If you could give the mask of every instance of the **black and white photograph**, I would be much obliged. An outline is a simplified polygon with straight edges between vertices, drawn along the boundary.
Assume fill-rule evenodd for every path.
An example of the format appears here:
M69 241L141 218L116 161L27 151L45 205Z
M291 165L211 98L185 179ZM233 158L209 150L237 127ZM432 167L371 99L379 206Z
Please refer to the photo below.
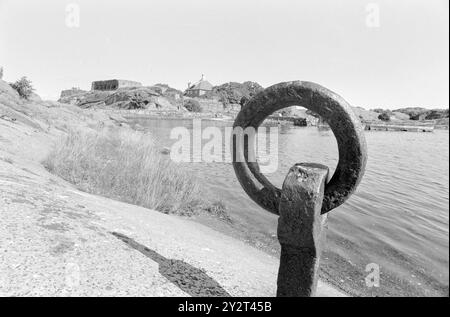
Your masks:
M449 0L0 0L0 297L143 297L173 313L194 312L205 315L217 312L278 312L280 297L287 297L294 307L300 303L298 297L449 297Z

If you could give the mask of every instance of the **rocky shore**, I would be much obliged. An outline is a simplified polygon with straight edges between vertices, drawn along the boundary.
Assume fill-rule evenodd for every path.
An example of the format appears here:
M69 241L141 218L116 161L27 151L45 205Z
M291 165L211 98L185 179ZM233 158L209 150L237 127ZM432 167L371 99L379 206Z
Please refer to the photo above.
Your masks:
M168 118L207 118L229 120L233 120L244 104L254 95L264 89L259 84L252 82L236 83L232 82L214 87L203 95L198 97L186 96L186 93L162 84L150 86L127 87L106 91L96 90L86 91L78 89L71 89L62 91L59 102L75 105L84 109L101 109L127 116L142 116ZM395 110L387 110L379 108L368 110L361 107L353 107L354 112L369 130L396 131L431 131L435 129L449 129L449 114L448 109L402 108ZM295 106L275 112L271 119L281 123L313 126L321 124L320 119L305 109ZM415 127L411 129L396 128L400 126Z
M81 109L73 105L43 101L36 97L32 100L24 100L6 83L0 80L0 214L2 218L0 225L0 296L275 296L278 263L277 259L242 242L186 218L163 214L159 212L83 192L46 170L41 162L47 156L55 141L71 129L95 130L99 127L128 128L120 115L92 109ZM327 284L320 282L319 296L346 296Z

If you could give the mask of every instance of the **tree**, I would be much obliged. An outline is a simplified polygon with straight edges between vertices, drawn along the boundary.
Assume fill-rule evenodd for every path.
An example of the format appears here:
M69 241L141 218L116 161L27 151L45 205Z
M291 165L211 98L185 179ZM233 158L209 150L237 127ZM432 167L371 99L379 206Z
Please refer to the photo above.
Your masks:
M34 90L31 81L26 78L25 76L20 79L15 82L16 83L11 83L10 86L17 91L21 98L28 99L32 94Z
M379 120L386 121L390 121L390 116L388 112L385 112L381 113L378 117Z
M199 102L195 100L191 99L189 99L185 102L184 106L188 111L193 112L202 112L202 108Z
M245 105L245 104L251 99L245 96L243 96L240 100L239 105L240 103L241 107Z

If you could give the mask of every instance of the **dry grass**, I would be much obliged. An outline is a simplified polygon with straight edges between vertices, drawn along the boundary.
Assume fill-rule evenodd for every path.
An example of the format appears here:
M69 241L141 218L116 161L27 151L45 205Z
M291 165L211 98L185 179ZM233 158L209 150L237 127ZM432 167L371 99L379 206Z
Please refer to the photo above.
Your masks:
M130 131L112 132L107 130L97 133L92 133L69 131L67 136L59 141L43 163L49 171L74 184L81 190L157 210L162 212L183 215L192 215L202 211L206 213L213 214L224 220L229 220L226 214L224 205L217 201L205 201L205 195L196 178L191 175L180 166L174 163L155 146L150 135Z

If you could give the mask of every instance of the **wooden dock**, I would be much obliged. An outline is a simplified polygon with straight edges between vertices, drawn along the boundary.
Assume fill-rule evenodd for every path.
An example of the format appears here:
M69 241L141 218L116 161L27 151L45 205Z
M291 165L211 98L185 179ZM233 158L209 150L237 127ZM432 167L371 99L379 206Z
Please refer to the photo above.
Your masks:
M433 132L434 130L434 126L426 125L413 125L391 124L369 123L365 123L365 130L374 131L396 131L417 132Z

